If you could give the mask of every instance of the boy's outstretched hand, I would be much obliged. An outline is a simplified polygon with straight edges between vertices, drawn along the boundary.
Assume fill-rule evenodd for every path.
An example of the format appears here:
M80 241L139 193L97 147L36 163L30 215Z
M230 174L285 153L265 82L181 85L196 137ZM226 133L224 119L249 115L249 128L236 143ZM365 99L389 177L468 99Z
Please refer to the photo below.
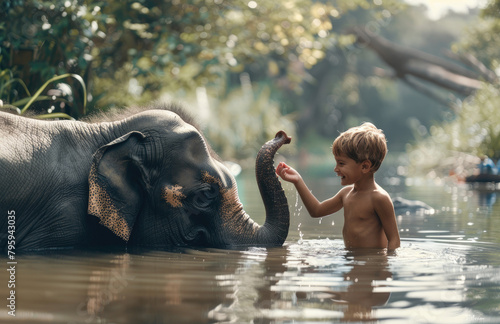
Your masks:
M276 169L276 173L284 180L296 184L301 178L300 174L294 169L283 162L280 162Z

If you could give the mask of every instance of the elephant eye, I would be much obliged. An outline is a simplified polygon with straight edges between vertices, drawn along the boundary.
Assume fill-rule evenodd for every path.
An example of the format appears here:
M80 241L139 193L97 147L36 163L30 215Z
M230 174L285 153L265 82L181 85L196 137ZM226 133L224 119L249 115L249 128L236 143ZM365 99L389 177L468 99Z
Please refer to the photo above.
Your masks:
M193 197L192 204L198 208L204 209L211 206L216 199L219 195L219 188L218 184L212 183L207 183L209 184L204 184L204 186L198 190L196 192Z

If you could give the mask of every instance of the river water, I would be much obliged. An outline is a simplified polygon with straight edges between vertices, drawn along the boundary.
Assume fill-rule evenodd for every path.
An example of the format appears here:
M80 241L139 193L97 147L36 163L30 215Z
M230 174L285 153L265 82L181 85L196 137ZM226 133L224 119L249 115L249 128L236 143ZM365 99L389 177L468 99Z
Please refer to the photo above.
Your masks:
M9 271L0 271L0 323L327 323L350 322L405 323L500 323L500 204L496 202L497 191L473 189L463 184L405 183L382 179L381 184L390 192L391 196L423 201L434 209L423 212L399 212L397 218L403 245L390 256L381 251L346 251L342 241L342 212L320 219L310 219L290 183L284 185L290 206L291 222L289 236L284 246L279 248L250 248L240 251L208 249L180 249L169 251L137 251L126 253L67 251L45 255L23 255L17 257L15 280L15 317L9 315ZM263 222L263 210L253 177L244 173L238 177L239 191L246 210L256 221ZM337 178L306 179L319 199L328 198L341 187ZM8 269L7 258L1 257L0 262Z

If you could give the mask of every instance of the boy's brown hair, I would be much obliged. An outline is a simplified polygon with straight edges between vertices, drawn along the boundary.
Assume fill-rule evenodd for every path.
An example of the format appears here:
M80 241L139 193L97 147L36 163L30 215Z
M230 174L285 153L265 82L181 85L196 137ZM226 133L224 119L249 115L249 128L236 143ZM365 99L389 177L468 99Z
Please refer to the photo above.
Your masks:
M365 122L360 126L351 128L339 135L333 143L332 150L334 155L337 156L344 154L358 163L360 163L366 160L370 161L372 166L371 169L374 172L378 170L387 152L387 147L385 135L381 129L377 129L372 123Z

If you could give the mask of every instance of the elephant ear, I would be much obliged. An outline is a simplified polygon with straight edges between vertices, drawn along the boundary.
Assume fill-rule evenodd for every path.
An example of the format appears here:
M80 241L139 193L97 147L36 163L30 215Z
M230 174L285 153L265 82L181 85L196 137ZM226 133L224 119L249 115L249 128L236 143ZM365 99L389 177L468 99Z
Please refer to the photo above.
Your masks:
M99 222L125 241L128 241L134 224L141 207L142 200L141 195L141 187L140 182L144 174L138 162L138 158L133 155L134 150L140 142L145 136L139 132L131 132L98 149L94 155L89 176L89 195L88 214L95 216L99 218Z

